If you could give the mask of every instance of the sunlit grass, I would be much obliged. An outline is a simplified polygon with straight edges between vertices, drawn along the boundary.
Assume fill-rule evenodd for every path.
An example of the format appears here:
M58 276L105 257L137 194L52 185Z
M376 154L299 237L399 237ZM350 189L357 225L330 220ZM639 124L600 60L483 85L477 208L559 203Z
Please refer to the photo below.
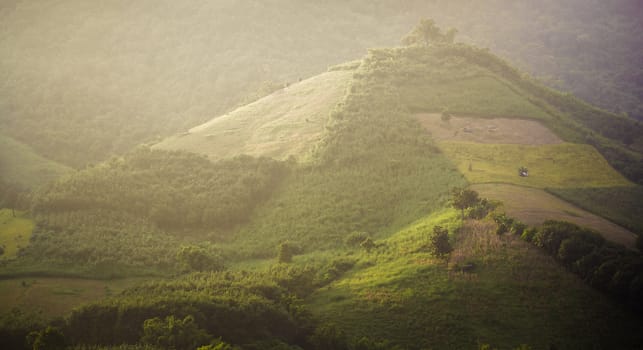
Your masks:
M311 311L321 319L333 323L353 337L367 336L391 340L407 348L417 349L432 348L474 348L481 343L490 343L502 349L510 349L524 343L536 348L546 348L551 344L572 348L583 348L605 339L602 330L611 321L626 317L603 296L587 287L580 281L535 248L515 237L495 235L493 224L484 222L470 222L454 237L456 243L448 268L444 262L423 251L398 249L394 242L416 242L418 247L428 238L425 229L432 228L432 224L455 222L458 213L449 211L418 221L385 241L379 250L361 254L367 264L362 264L336 282L315 292L309 300ZM472 273L461 273L455 265L473 262L475 267ZM623 335L634 330L625 323L629 330L621 329ZM579 323L585 324L587 328L578 327ZM588 324L589 319L598 320Z
M592 147L588 145L564 143L560 144L532 146L528 145L487 144L456 142L442 142L440 146L448 156L456 162L458 168L470 183L492 183L499 182L539 188L552 187L558 188L581 187L628 186L632 184L610 166L600 154ZM517 169L522 166L528 167L529 177L520 177Z

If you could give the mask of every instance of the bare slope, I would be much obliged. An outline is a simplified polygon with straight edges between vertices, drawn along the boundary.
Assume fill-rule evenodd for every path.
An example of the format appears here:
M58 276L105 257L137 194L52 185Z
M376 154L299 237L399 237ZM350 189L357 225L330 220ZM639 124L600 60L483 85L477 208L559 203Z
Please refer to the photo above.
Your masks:
M267 156L279 159L284 159L290 156L300 157L305 155L320 138L323 132L329 113L342 98L353 71L331 71L289 86L257 101L191 129L186 133L170 137L153 147L164 149L178 149L207 155L212 159L220 159L242 154L257 156Z
M432 136L435 140L440 141L448 140L455 141L510 144L527 144L531 145L556 144L563 142L560 138L539 122L534 120L507 118L486 118L466 116L453 116L446 120L442 120L441 115L433 113L415 115L421 124Z

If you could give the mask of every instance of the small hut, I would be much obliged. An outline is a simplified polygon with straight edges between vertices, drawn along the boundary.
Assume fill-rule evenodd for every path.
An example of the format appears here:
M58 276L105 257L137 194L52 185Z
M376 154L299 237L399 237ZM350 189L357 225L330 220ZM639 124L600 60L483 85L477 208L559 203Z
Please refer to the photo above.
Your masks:
M528 177L529 175L528 169L526 167L522 166L518 169L519 176L524 177Z

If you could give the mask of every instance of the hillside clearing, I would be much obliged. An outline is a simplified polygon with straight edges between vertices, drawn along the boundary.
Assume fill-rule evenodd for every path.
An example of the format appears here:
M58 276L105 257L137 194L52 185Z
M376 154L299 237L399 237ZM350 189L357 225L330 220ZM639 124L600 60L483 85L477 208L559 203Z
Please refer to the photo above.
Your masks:
M458 168L470 183L505 183L538 188L551 187L556 188L627 186L632 184L609 165L605 159L590 145L567 143L535 146L527 145L491 144L446 141L439 143L439 147L456 163ZM517 170L522 166L529 168L529 177L520 177Z
M471 187L483 197L503 202L506 213L510 216L518 219L529 225L539 225L548 220L559 220L571 222L581 226L592 228L600 233L608 240L624 245L629 248L634 248L636 239L635 234L603 218L588 212L540 189L530 188L505 184L478 184Z
M179 149L206 155L212 159L226 158L241 154L256 156L266 156L278 159L285 159L290 156L305 157L312 147L322 136L330 111L343 99L353 71L331 71L291 85L257 101L191 129L187 133L171 137L153 147L164 149Z
M534 120L507 118L488 118L461 116L451 116L449 120L443 121L440 114L419 114L415 116L436 141L450 141L473 142L496 144L521 144L530 145L561 144L562 140L539 122Z
M31 234L35 224L32 220L26 217L25 213L16 211L16 217L13 217L12 210L10 209L0 209L0 245L3 249L4 253L0 255L0 260L5 259L10 259L15 258L19 249L28 245Z

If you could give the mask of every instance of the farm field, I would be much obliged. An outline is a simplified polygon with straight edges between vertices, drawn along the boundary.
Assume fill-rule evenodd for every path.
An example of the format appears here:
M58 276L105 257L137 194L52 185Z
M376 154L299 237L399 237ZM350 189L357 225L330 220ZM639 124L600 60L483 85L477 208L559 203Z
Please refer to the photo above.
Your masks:
M566 189L552 188L548 188L547 191L559 197L591 212L604 217L639 234L643 234L643 187L639 186L631 187L626 187L583 188L572 188Z
M5 259L10 259L15 257L20 247L24 247L29 244L29 240L34 226L34 222L28 218L24 212L16 211L16 217L13 217L12 210L10 209L0 209L0 245L3 249L4 253L0 255L0 260Z
M63 316L76 307L89 302L93 302L117 294L121 291L149 279L150 278L132 278L113 280L99 280L64 278L47 278L25 277L0 280L0 315L9 311L15 306L23 310L33 312L42 312L43 317L50 318Z
M559 220L571 222L578 225L591 228L599 232L608 240L624 245L629 248L634 248L636 239L636 235L626 229L603 218L588 212L540 189L524 187L506 184L476 184L471 187L483 197L502 201L506 212L510 216L518 219L529 225L538 225L547 220Z
M443 121L440 114L419 114L415 116L436 141L449 141L474 142L496 144L519 144L532 145L559 144L564 141L539 122L534 120L510 118L496 118L461 116L452 116L447 121Z
M154 146L161 149L179 149L207 155L212 159L220 159L242 154L254 156L266 156L278 159L285 159L290 156L303 157L322 136L330 112L344 96L353 71L332 71L291 85L257 101L191 129L186 133L171 137Z
M609 165L605 159L590 145L565 143L559 144L537 145L486 144L482 143L445 141L439 143L439 147L454 161L460 171L470 183L476 184L483 183L506 183L529 187L542 188L550 187L561 188L627 186L632 184ZM521 165L529 168L529 177L518 177L518 169Z

